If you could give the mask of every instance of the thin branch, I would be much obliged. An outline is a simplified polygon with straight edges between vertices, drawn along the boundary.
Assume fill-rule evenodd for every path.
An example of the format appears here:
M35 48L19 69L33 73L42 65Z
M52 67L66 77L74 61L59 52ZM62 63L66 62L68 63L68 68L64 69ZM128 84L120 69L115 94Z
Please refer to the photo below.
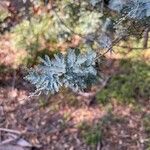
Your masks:
M0 128L0 131L8 132L13 133L20 135L21 135L21 132L15 130L3 128Z
M96 60L103 56L107 53L112 50L113 46L114 46L119 43L122 39L122 37L118 38L116 38L115 41L114 39L112 43L114 43L109 47L108 47L106 51L102 54L96 55L98 56L94 59Z
M12 91L15 87L16 79L16 70L14 70L13 74L12 87Z
M121 48L125 48L130 49L128 48L132 49L141 50L144 48L142 47L133 47L123 46L119 46L119 45L117 46ZM150 47L145 48L148 49L150 49Z
M15 139L10 138L5 140L1 142L0 141L0 146L8 144L17 140Z
M29 101L31 99L29 98L35 97L39 97L37 96L41 95L41 89L38 90L35 91L35 92L28 94L30 95L25 98L18 100L21 101Z

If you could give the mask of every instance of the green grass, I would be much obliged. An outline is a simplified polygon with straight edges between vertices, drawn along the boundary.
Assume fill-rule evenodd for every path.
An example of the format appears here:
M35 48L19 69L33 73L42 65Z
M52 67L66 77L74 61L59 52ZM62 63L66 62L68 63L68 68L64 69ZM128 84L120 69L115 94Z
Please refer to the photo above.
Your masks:
M108 109L106 114L95 124L93 125L88 122L89 121L85 122L82 122L78 127L79 130L81 134L82 139L84 140L86 144L90 146L90 148L95 150L98 143L102 143L102 140L105 140L105 133L107 128L113 124L120 123L124 123L125 121L125 119L123 118L119 118L121 117L116 116L113 114L111 109Z
M96 97L99 102L103 104L105 104L111 100L114 99L120 102L126 103L130 103L134 102L139 99L141 99L148 100L150 97L150 92L149 94L150 86L150 71L149 73L150 68L150 64L147 63L137 57L138 56L137 53L135 53L136 57L135 57L131 55L133 57L126 59L122 59L120 62L120 70L118 74L112 76L107 86L98 93L97 93Z
M147 136L146 146L146 150L150 150L150 114L146 114L143 119L143 124L145 132Z
M147 132L150 136L150 114L147 114L143 119L143 123L146 134ZM150 137L149 136L149 138L150 138Z
M92 126L88 124L85 122L83 122L79 127L79 128L81 131L82 138L84 139L85 143L89 145L93 148L95 148L96 145L100 142L101 142L102 138L102 130L100 125L99 124Z
M14 68L11 68L2 64L0 64L0 74L5 74L11 72L15 71L12 69Z

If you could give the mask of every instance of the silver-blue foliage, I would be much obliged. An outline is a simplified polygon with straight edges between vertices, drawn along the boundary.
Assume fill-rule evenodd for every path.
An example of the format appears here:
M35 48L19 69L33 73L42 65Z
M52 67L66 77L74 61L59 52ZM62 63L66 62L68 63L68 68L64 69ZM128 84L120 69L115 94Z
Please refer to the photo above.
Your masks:
M123 13L127 13L129 17L136 19L142 19L146 17L150 17L150 0L110 0L109 7L110 8L119 12Z
M41 59L42 64L38 66L34 69L32 69L30 70L28 75L25 77L29 82L30 80L31 84L35 85L37 90L40 91L45 91L43 92L48 93L50 90L53 93L58 92L60 87L62 84L60 78L65 72L65 63L64 59L62 55L58 56L59 55L55 55L55 59L54 60L50 60L48 56L45 56L45 59Z
M41 91L45 93L51 92L52 93L58 92L61 86L64 86L69 88L73 90L74 91L82 90L89 86L90 85L95 81L97 73L94 67L96 54L94 51L87 51L89 52L83 54L79 53L78 53L73 49L69 49L66 55L58 54L59 55L54 55L54 59L50 60L49 56L45 56L45 59L41 59L42 64L33 69L30 70L28 75L25 77L31 84L35 85L37 91Z
M131 11L130 16L132 18L138 19L142 19L146 17L150 17L150 0L137 0L137 2L134 2L134 4Z
M96 4L102 1L103 0L89 0L90 4L93 4L91 5L96 6Z
M110 38L111 37L105 34L102 34L102 35L98 37L98 41L101 47L104 48L108 48L112 46L112 39Z
M83 55L81 54L75 54L75 51L71 49L68 52L67 56L66 54L66 74L65 72L63 82L65 86L70 88L74 91L77 91L81 89L81 90L86 88L90 82L94 82L94 78L96 77L96 71L93 66L95 65L95 61L96 53L95 53L92 51L90 51Z

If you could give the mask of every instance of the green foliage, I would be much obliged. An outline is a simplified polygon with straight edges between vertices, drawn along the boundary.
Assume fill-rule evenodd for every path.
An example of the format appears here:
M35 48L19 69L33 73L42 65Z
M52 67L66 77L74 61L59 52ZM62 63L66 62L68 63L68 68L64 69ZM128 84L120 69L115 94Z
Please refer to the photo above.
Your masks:
M0 74L6 74L6 73L14 71L13 70L13 69L6 66L2 64L0 64Z
M34 17L32 17L30 21L26 20L24 20L12 30L13 35L14 39L13 40L14 44L18 47L20 47L32 52L33 51L38 51L40 48L40 42L43 42L41 41L40 41L43 36L44 38L45 33L47 33L49 27L50 21L50 16L46 14L43 16L38 16L38 18Z
M146 142L146 150L150 150L150 114L146 114L145 116L144 114L143 121L142 119L143 123L144 129L146 133L148 136Z
M9 16L9 13L5 10L0 10L0 22L3 22L5 18Z
M148 114L144 116L143 120L143 124L146 132L150 134L150 114ZM150 138L150 137L149 136L149 138Z
M89 131L89 132L84 135L85 136L85 140L87 144L91 145L95 145L99 142L100 142L102 137L101 132L101 130L100 130L96 128Z
M112 112L111 108L110 107L107 111L107 113L101 118L100 119L94 126L90 124L88 123L90 122L82 122L79 127L78 127L82 137L87 144L90 145L91 150L92 149L96 149L97 145L97 144L101 144L103 139L105 138L105 131L107 135L107 130L108 126L113 125L111 124L122 123L125 121L124 118L120 118L120 117L114 115Z
M120 102L130 103L131 102L136 99L140 99L141 98L147 100L149 99L150 95L149 91L150 87L150 76L149 72L150 68L150 65L145 62L144 62L141 60L123 59L122 61L121 59L120 66L121 68L119 73L115 75L113 75L105 88L97 94L97 99L100 103L104 104L106 103L110 100L114 98Z
M84 11L80 13L80 17L76 27L75 26L75 30L78 34L79 33L83 35L89 35L87 34L95 33L98 28L99 28L101 24L101 20L100 19L102 16L103 15L95 11L90 12L92 11Z
M77 3L74 3L70 1L56 1L57 7L55 11L51 10L50 13L44 12L38 15L34 14L30 17L30 21L25 19L20 23L12 29L12 41L16 48L20 49L24 49L27 51L28 55L27 61L32 62L29 60L33 60L35 63L40 51L43 51L45 49L49 49L49 51L54 51L59 48L58 47L62 45L62 47L65 42L69 45L70 41L72 43L71 38L76 34L72 33L72 30L77 33L84 36L96 32L96 29L100 28L101 21L100 20L101 15L99 12L87 10L84 8L88 6L88 2L82 2L81 5ZM81 46L82 45L87 45L87 43L82 42ZM69 46L65 48L67 49ZM88 46L83 46L86 47Z
M102 137L102 133L101 126L98 124L94 126L95 127L89 125L85 122L83 122L82 125L80 125L79 129L81 130L81 134L83 138L86 143L87 144L93 147L94 148L96 148L96 145L99 143L101 143Z
M54 43L57 44L67 41L74 33L71 33L70 29L82 35L86 35L90 33L94 33L98 27L99 29L100 27L100 17L102 16L100 13L93 10L91 11L85 9L85 6L88 6L88 3L82 2L81 5L67 1L63 1L59 2L56 1L57 7L59 8L55 9L55 13L53 10L49 13L44 13L37 16L33 15L30 20L24 20L12 30L14 36L13 41L16 46L26 49L28 51L32 52L40 50L43 45L42 41L45 44L49 44L53 45ZM64 23L63 25L62 21L59 19L62 19ZM67 27L64 25L65 23ZM62 10L60 9L65 8Z

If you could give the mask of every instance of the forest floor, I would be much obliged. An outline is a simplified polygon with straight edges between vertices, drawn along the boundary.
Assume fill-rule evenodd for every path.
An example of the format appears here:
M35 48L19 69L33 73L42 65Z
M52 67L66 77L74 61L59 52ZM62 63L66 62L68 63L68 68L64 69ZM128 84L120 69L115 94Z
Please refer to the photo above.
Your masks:
M68 90L64 89L54 95L42 96L28 98L29 94L34 91L33 87L23 79L26 73L23 67L17 67L19 63L18 60L24 55L23 51L17 51L10 45L10 35L5 35L0 37L0 150L150 150L150 105L149 90L147 91L150 78L145 78L145 74L150 70L150 49L140 52L140 56L135 51L127 51L125 54L118 46L119 51L115 50L115 53L111 54L107 54L100 68L101 75L105 78L99 83L92 87L91 91L83 96L84 95L75 94ZM129 45L133 45L132 41ZM14 0L14 6L16 1ZM90 96L84 96L88 94Z
M25 73L24 69L13 69L13 65L16 55L16 54L9 45L9 38L3 36L0 41L0 119L0 150L29 150L33 149L46 150L150 150L150 99L138 98L134 99L134 102L130 102L124 103L113 98L108 102L101 103L101 98L95 95L100 94L100 91L109 85L111 77L119 73L122 66L120 66L120 61L125 55L121 54L120 52L106 55L104 64L101 69L106 82L99 83L89 92L94 93L93 97L80 96L71 92L70 90L63 89L58 94L46 96L42 95L38 97L27 98L34 89L23 79ZM143 53L143 58L145 62L150 59L150 56L148 50ZM119 80L116 84L120 84Z

